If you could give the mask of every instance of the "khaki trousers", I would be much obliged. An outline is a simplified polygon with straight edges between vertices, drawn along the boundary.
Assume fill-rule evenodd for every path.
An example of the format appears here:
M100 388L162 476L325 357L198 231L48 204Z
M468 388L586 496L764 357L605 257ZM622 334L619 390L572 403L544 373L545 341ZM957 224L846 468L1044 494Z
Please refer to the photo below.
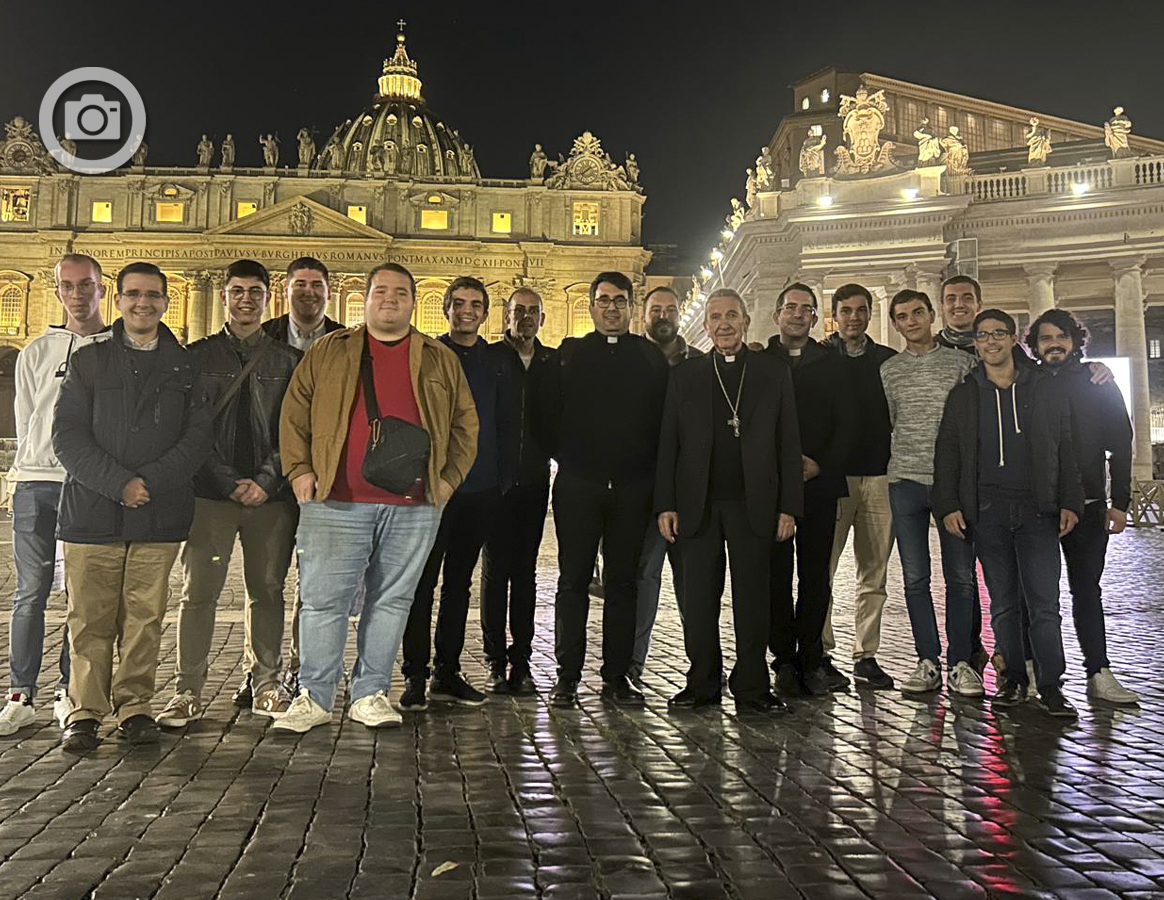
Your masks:
M244 610L244 661L256 693L277 683L284 626L284 582L289 568L298 518L298 505L288 502L269 502L250 508L229 500L197 499L190 535L182 550L184 582L177 627L178 660L177 690L200 695L206 681L218 599L223 589L237 536L241 544L246 598Z
M854 661L875 656L880 644L882 612L886 601L887 567L894 540L893 523L889 500L887 476L847 476L849 496L838 501L838 511L830 567L830 580L835 577L838 561L852 531L856 571L857 593L855 604L855 641L852 652ZM831 617L831 603L823 632L824 653L829 654L836 646Z
M67 620L72 663L68 692L75 707L66 724L85 719L102 720L111 710L120 724L135 714L151 715L151 701L154 695L162 622L166 608L169 574L179 551L179 543L136 542L104 544L64 543L64 559L68 604ZM114 646L118 655L117 671L113 671Z

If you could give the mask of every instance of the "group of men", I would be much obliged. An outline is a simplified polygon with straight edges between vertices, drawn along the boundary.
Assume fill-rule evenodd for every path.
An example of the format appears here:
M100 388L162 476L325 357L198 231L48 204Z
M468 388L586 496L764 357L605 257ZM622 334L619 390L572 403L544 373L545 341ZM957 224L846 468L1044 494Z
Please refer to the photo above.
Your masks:
M896 535L919 663L901 689L917 694L939 689L941 651L930 587L929 521L940 519L950 692L981 697L985 665L975 570L977 554L990 592L1002 705L1020 702L1033 687L1052 714L1075 714L1059 688L1064 668L1058 608L1059 543L1066 556L1090 694L1119 703L1137 700L1109 672L1099 583L1108 537L1123 528L1130 491L1131 424L1106 368L1081 364L1087 334L1067 312L1052 309L1033 324L1027 340L1038 362L1020 350L1012 317L982 307L978 283L958 276L943 284L944 331L934 335L935 310L926 294L905 290L891 298L889 316L907 345L899 355L867 337L873 296L855 283L833 293L834 336L821 344L809 337L820 313L814 291L796 282L780 292L769 346L748 344L749 314L736 291L715 290L706 302L707 354L688 346L678 334L679 300L670 288L656 288L643 299L643 335L632 333L633 283L621 272L601 272L589 286L594 331L550 350L537 339L545 314L539 294L521 286L505 300L505 340L491 345L479 335L491 302L484 283L457 277L444 293L448 332L434 339L413 328L416 282L398 263L378 264L365 279L365 324L347 329L327 317L328 271L317 258L297 258L286 270L287 314L263 321L271 298L269 272L258 262L240 259L225 270L223 330L184 348L161 320L169 303L167 277L152 263L132 263L117 273L116 322L102 322L103 276L92 257L69 253L56 266L56 288L66 319L21 352L17 373L18 450L12 478L17 584L10 631L11 693L0 715L0 735L32 723L58 539L62 544L69 613L54 711L72 753L97 747L101 720L113 712L119 738L141 744L201 716L218 601L237 538L243 552L245 677L233 700L294 733L332 721L351 616L358 617L356 662L349 676L349 716L371 728L394 725L432 700L474 706L487 698L461 674L472 574L482 560L481 630L491 692L531 695L536 566L552 487L559 574L555 603L556 707L576 704L584 662L592 580L601 550L603 699L638 707L665 560L670 559L690 669L672 707L719 704L724 689L718 615L730 556L736 656L728 685L738 713L780 713L788 696L822 694L849 684L832 661L831 582L851 531L858 570L853 679L873 689L895 686L877 661L889 555ZM182 549L175 691L156 720L151 712L169 573ZM289 647L284 654L285 580L293 561L299 570ZM396 704L388 695L400 652L405 686Z

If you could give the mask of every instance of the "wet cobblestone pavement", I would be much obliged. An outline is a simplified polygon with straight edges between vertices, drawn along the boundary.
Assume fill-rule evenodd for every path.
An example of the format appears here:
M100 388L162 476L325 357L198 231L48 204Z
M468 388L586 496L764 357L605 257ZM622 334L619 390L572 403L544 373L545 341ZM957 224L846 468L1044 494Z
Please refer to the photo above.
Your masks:
M545 696L552 682L553 540L548 526L540 575L534 674L543 695L530 699L494 698L480 710L433 705L397 730L373 732L335 713L332 724L301 737L272 733L267 720L236 709L229 700L241 674L241 583L237 554L215 632L205 717L153 748L126 749L109 735L97 751L82 760L62 753L49 710L56 663L42 673L37 723L0 742L0 897L39 900L351 898L610 900L617 898L692 900L1045 897L1097 900L1164 898L1164 603L1164 532L1143 530L1113 539L1106 582L1111 657L1117 675L1142 695L1142 706L1125 711L1088 702L1064 584L1068 697L1080 707L1080 721L1063 724L1030 705L996 715L987 702L861 690L798 703L782 720L737 720L731 708L671 713L665 699L682 685L686 662L674 602L666 586L646 681L647 709L627 712L603 705L593 657L586 671L579 710L550 710ZM900 682L912 668L912 646L895 558L880 661ZM852 566L847 553L838 575L836 624L841 648L851 644ZM158 711L173 688L176 576L159 671ZM464 664L471 682L484 683L477 608L473 605ZM55 660L63 629L63 597L51 598L46 660ZM12 595L10 524L0 525L0 591ZM599 646L600 601L592 608L590 648ZM723 617L725 650L730 658L730 606ZM0 637L7 651L7 612Z

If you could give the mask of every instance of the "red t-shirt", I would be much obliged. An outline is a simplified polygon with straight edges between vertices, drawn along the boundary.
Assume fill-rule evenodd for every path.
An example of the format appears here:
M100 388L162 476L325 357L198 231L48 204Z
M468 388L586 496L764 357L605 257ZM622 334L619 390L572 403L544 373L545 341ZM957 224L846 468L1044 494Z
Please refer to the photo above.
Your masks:
M361 377L351 408L348 433L329 498L337 501L402 505L413 505L425 502L425 484L419 484L407 495L394 494L370 484L361 474L371 431L365 403L365 393ZM392 416L420 426L420 416L413 389L409 364L410 352L410 336L390 345L368 336L368 344L370 349L376 397L381 417Z

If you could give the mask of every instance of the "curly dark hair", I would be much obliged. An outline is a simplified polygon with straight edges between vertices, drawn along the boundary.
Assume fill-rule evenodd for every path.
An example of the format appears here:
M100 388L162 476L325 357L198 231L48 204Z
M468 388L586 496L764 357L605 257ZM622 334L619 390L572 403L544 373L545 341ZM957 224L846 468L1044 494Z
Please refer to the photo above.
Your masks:
M1026 335L1025 342L1037 360L1039 358L1038 347L1038 336L1041 325L1045 323L1052 325L1070 336L1074 346L1073 353L1079 357L1083 356L1088 339L1088 332L1085 326L1069 311L1059 308L1051 308L1040 315L1030 326Z

